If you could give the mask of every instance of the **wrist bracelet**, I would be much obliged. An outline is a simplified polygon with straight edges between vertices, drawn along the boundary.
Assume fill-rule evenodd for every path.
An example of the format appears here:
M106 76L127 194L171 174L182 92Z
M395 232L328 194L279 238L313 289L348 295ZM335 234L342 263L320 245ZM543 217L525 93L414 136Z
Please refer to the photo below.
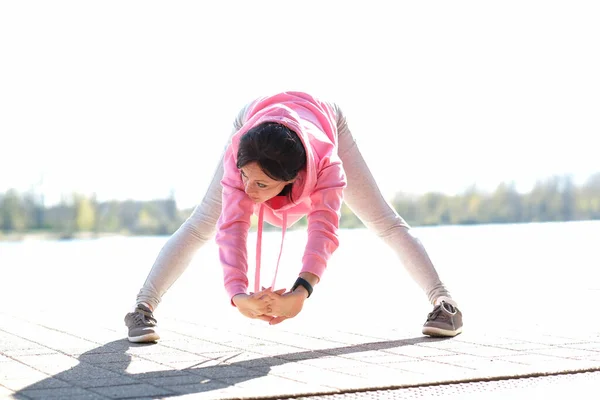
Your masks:
M313 288L311 284L306 280L300 277L298 277L292 288L292 293L297 288L300 286L304 287L307 290L308 294L307 298L309 298L313 292Z

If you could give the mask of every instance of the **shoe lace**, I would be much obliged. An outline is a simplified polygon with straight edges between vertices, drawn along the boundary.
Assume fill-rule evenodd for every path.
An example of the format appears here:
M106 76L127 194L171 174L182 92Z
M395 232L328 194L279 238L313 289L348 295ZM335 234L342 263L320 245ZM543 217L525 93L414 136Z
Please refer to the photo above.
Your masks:
M153 317L152 313L144 310L140 308L136 308L134 315L133 313L133 318L137 326L138 325L151 326L155 326L157 323L156 319Z
M443 306L448 308L450 313L454 313L455 311L454 307L452 305L445 302L443 302L434 307L433 311L428 314L427 319L428 320L435 320L443 310Z
M441 307L441 305L438 305L434 307L433 311L428 314L427 319L428 321L435 320L442 310Z

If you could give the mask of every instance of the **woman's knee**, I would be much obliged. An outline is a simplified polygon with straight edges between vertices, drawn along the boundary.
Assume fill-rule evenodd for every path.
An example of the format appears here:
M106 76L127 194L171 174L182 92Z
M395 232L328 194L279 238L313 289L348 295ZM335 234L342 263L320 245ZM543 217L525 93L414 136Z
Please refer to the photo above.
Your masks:
M379 218L374 218L370 221L364 221L365 225L378 236L382 238L386 238L392 236L396 236L405 237L412 236L412 232L410 232L410 226L406 223L402 217L395 213L390 213Z

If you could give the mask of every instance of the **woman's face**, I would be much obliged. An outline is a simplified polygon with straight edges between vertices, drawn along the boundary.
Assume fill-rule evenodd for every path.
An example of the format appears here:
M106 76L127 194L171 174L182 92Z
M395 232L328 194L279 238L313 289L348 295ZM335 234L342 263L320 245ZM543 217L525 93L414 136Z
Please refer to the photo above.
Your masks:
M286 185L294 181L281 181L273 180L264 173L257 162L251 162L240 168L241 177L244 185L244 189L247 195L256 203L262 203L278 195Z

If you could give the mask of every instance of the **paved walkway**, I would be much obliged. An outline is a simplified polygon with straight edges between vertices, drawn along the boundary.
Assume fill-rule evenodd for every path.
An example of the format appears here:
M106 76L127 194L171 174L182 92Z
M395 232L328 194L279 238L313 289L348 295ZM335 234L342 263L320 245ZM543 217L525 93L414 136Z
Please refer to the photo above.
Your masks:
M469 284L467 271L456 269L465 279L452 279L465 316L465 333L453 339L435 339L422 336L419 330L430 307L400 270L383 275L391 256L379 247L382 262L369 266L369 274L345 260L317 289L299 316L274 327L244 318L226 304L217 269L191 268L173 287L156 314L161 326L162 341L151 345L128 344L122 319L154 255L141 260L135 246L128 245L131 267L125 270L122 263L108 263L102 268L91 260L85 268L75 261L89 259L89 252L99 251L91 246L69 259L53 257L47 269L32 265L23 252L12 260L26 259L9 274L3 272L0 319L0 396L23 399L189 398L200 399L277 398L304 397L319 394L328 398L357 398L369 391L374 398L412 398L467 392L475 395L486 387L496 391L504 384L527 392L523 383L563 379L578 380L569 390L589 390L592 381L598 388L598 374L572 374L600 371L600 327L596 313L597 283L584 276L579 283L544 277L544 265L534 265L538 272L525 274L526 278L509 287L496 280L489 282L489 296L483 296L479 285ZM38 245L25 251L50 251ZM215 255L206 255L201 262L213 261ZM66 243L63 256L74 251ZM526 378L530 380L504 381L508 378ZM293 274L280 280L288 282Z
M513 331L492 335L467 332L457 338L446 340L428 338L396 330L369 332L359 327L353 332L325 329L292 332L267 328L252 324L243 333L210 325L199 325L171 319L163 323L169 328L163 332L164 339L153 345L134 345L121 338L117 340L114 328L94 325L93 318L82 318L86 326L78 326L49 314L14 316L2 313L0 317L0 393L21 398L154 398L189 394L196 398L215 399L338 393L369 389L411 387L444 383L485 381L511 377L531 377L579 371L600 371L600 335L591 332L568 335L532 335Z

